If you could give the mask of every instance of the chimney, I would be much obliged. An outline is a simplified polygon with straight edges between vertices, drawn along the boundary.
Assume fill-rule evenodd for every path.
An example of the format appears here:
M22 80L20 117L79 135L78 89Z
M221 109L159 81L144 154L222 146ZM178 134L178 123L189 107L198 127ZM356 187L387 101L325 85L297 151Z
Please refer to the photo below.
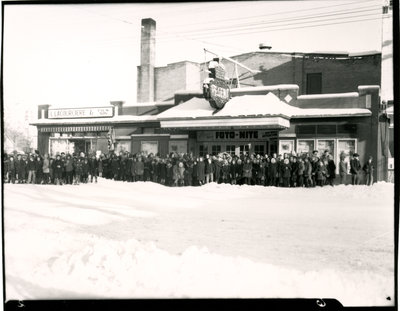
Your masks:
M141 26L141 63L137 70L137 102L153 102L155 95L155 72L154 68L155 60L155 45L156 23L153 19L149 18L145 19L142 19Z

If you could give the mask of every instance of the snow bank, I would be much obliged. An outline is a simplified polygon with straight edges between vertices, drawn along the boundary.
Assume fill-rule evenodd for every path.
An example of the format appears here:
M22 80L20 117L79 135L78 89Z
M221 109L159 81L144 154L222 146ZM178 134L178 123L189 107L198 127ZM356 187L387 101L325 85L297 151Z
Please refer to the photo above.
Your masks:
M190 247L180 255L172 255L155 247L153 243L144 244L132 239L125 242L116 242L92 238L89 245L78 251L68 251L57 257L52 257L44 264L29 272L24 278L40 280L40 285L44 290L38 295L23 298L47 299L56 298L59 292L70 290L74 292L67 298L164 298L266 298L308 298L331 297L339 299L343 305L381 305L383 300L378 298L392 295L392 288L381 275L368 271L348 273L329 269L314 271L302 272L268 264L255 262L241 257L227 257L211 253L206 248ZM12 284L7 290L8 298L21 298L17 289ZM375 293L366 297L365 293Z
M185 187L171 188L149 182L125 183L100 178L98 184L66 185L4 185L6 299L121 298L201 298L205 297L246 298L262 297L275 298L337 298L343 305L391 305L386 297L394 297L393 260L393 206L394 184L380 182L371 186L339 186L308 189L229 185L212 183L199 187Z

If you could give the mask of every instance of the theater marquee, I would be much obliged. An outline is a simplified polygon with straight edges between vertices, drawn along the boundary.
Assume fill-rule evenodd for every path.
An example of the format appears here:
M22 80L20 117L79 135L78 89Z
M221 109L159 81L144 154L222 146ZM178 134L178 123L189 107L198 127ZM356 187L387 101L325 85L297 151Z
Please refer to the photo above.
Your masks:
M89 108L76 108L54 109L48 109L48 118L51 119L78 118L94 118L109 117L113 117L113 113L114 109L113 107L93 107Z

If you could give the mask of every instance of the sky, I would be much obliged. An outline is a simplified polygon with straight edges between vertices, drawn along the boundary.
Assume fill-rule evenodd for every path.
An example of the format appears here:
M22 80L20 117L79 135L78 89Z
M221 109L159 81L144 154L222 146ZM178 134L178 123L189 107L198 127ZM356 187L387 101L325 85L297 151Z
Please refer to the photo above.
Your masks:
M140 63L140 27L142 18L152 18L157 22L156 53L156 66L164 66L169 63L186 60L202 62L211 58L210 54L205 55L204 48L225 56L231 56L259 50L260 42L273 47L270 51L289 52L341 51L349 52L381 51L381 24L382 0L349 1L263 1L152 3L45 5L6 5L4 11L4 47L3 64L5 116L26 123L26 117L23 112L28 109L31 117L36 117L37 105L44 104L61 107L106 106L111 101L122 100L129 103L136 102L136 68Z

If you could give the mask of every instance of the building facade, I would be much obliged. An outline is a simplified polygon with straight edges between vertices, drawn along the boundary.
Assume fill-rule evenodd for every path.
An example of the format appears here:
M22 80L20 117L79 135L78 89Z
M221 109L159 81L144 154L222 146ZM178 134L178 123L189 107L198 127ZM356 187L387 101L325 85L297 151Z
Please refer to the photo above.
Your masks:
M254 52L232 57L246 66L259 71L256 75L236 71L232 63L225 62L226 72L232 76L241 76L240 81L230 80L231 98L220 111L215 111L203 97L201 86L206 73L202 64L185 61L158 68L154 66L156 23L151 19L144 19L142 23L142 45L141 64L138 68L138 84L137 103L112 102L107 106L56 109L48 106L38 106L38 120L33 123L38 128L38 151L52 155L63 152L76 153L110 152L109 142L111 137L113 152L127 151L131 153L145 152L164 156L172 152L191 153L196 156L223 152L239 155L245 152L264 154L304 153L329 151L337 164L342 153L348 158L355 152L359 154L361 162L365 162L369 156L373 156L375 167L375 180L386 180L390 144L390 119L380 98L381 60L380 54L357 55Z

